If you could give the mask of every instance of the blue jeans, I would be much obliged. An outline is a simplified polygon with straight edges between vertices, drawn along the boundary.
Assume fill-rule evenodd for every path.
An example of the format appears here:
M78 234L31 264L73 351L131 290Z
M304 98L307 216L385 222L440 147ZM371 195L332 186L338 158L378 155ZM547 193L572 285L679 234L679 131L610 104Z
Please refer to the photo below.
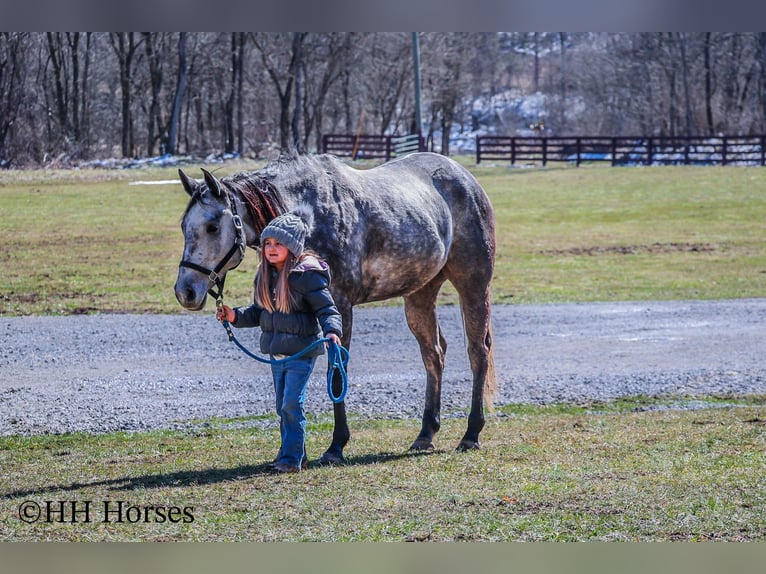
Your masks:
M277 462L299 468L306 455L305 448L306 420L304 407L307 384L315 363L316 357L298 359L279 364L271 364L276 396L276 411L280 418L281 446L277 458Z

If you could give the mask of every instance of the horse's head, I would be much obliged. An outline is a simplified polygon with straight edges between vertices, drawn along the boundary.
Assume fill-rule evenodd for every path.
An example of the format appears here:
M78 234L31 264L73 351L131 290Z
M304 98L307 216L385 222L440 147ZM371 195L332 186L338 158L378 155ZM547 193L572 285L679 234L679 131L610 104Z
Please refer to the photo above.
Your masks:
M209 289L216 287L221 293L226 272L237 266L244 259L245 239L242 221L236 211L236 201L226 191L222 183L211 174L203 169L204 178L201 182L190 178L180 169L179 175L185 191L190 195L191 199L183 217L181 225L185 240L183 258L180 264L175 289L176 298L183 307L190 310L200 310L204 307Z

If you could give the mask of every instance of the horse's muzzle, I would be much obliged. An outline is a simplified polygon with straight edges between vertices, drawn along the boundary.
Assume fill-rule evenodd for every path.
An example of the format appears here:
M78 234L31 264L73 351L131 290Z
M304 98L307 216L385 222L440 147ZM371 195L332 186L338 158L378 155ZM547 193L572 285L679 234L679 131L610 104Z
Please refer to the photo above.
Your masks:
M202 310L206 302L207 290L204 288L199 289L189 282L183 281L179 278L175 285L175 296L181 306L188 310L197 311Z

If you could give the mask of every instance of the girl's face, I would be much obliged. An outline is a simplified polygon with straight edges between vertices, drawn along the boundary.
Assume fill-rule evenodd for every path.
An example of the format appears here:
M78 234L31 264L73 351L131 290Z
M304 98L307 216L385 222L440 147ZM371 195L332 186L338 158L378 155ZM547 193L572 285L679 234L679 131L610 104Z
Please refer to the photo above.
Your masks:
M289 256L289 251L286 246L280 243L274 238L266 238L266 239L262 246L263 255L269 263L273 265L277 270L281 270L284 266Z

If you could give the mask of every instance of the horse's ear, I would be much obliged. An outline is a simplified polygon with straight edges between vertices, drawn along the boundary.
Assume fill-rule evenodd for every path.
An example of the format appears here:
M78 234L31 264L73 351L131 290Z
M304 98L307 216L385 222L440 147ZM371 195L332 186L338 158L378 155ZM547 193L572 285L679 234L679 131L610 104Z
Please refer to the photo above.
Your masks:
M200 169L203 173L205 181L208 187L215 196L220 198L222 195L222 191L220 182L209 172L203 168Z
M178 172L180 179L185 191L192 197L196 189L196 182L192 179L188 177L182 169L179 169Z

